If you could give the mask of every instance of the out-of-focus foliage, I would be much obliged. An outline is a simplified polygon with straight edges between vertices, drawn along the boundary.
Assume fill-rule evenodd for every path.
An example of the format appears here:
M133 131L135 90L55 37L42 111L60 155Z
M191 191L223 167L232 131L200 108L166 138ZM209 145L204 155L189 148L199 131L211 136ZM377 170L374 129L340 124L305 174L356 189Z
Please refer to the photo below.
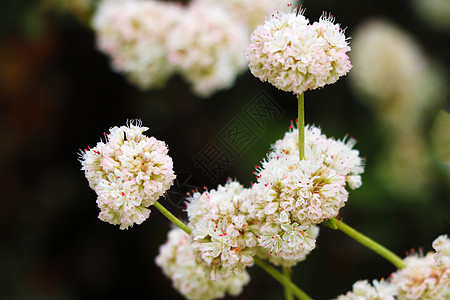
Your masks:
M442 165L442 167L449 177L450 180L450 129L450 114L444 110L440 110L437 114L435 118L434 122L430 130L430 139L432 148L437 159Z

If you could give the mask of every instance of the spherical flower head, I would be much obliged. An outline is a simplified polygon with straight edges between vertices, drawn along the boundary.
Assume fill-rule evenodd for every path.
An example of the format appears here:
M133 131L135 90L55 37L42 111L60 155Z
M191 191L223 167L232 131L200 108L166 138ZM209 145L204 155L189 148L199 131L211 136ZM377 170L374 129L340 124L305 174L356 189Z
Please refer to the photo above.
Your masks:
M219 90L228 88L232 86L238 74L245 70L246 64L241 52L245 49L248 36L248 32L243 24L232 16L224 7L205 2L192 1L189 5L187 10L180 19L178 25L167 35L167 43L169 51L168 59L184 78L192 84L193 90L198 96L207 97Z
M252 222L243 204L245 193L243 193L245 189L236 181L230 181L224 186L219 185L217 190L206 191L202 193L196 192L188 200L187 209L189 220L189 227L192 228L192 248L197 260L209 274L212 280L219 280L242 273L246 267L252 265L253 262L254 248L257 244L257 237L252 231Z
M343 295L338 296L336 300L395 300L397 292L395 285L383 280L380 281L374 280L372 285L366 280L361 280L356 282L353 286L353 290Z
M418 254L411 254L404 259L404 263L406 264L406 268L398 270L398 271L390 275L390 281L397 287L398 299L440 299L450 299L450 261L447 260L443 265L435 266L434 253L430 252L425 256Z
M150 213L148 207L156 202L171 186L175 177L173 169L173 163L171 157L167 154L168 150L164 142L160 141L153 137L147 137L142 133L149 128L141 126L141 121L131 122L127 126L115 127L111 128L105 142L100 142L93 148L89 148L80 154L80 162L91 187L98 195L97 203L101 211L98 217L103 221L119 225L121 229L125 229L134 224L140 224L147 219Z
M450 261L450 241L447 235L442 235L437 238L437 239L433 241L432 245L436 252L434 256L436 266L447 265L449 265Z
M107 0L101 1L95 13L92 26L96 33L98 48L109 56L114 70L125 74L130 81L142 89L160 88L165 84L169 77L173 75L175 68L168 62L165 41L167 33L182 17L182 8L173 3L158 1L125 1Z
M247 272L243 272L238 275L230 277L224 280L212 281L207 273L204 272L203 267L196 262L191 246L190 238L185 232L178 228L174 228L168 234L168 241L160 247L159 254L155 259L156 264L161 267L165 275L171 278L173 286L187 299L215 299L225 297L225 293L236 296L242 292L244 286L249 282L250 278Z
M275 14L263 24L258 26L251 35L251 43L244 52L249 64L249 68L253 75L264 81L268 81L280 90L301 94L307 90L313 90L335 82L342 76L348 73L351 68L351 63L346 53L350 50L345 36L339 25L334 23L334 19L324 14L319 21L312 24L301 13L297 14L295 11Z

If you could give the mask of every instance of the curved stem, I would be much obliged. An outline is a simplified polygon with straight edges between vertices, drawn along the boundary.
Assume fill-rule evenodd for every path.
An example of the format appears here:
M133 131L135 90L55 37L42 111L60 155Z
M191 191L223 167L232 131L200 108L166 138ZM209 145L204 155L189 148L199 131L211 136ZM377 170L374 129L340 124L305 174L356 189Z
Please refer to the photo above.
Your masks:
M254 259L255 263L263 269L268 273L275 279L285 286L289 288L296 297L301 300L312 300L312 298L310 297L297 286L293 283L285 276L275 268L261 259L256 257Z
M285 287L285 299L288 300L294 300L293 294L292 293L290 289L286 286ZM291 272L289 267L283 267L283 273L290 281L291 279Z
M178 227L184 231L188 234L190 234L192 231L187 225L182 222L169 211L157 201L153 204L166 218L167 218Z
M304 136L304 128L305 124L304 117L304 93L300 94L302 95L298 95L298 130L299 150L299 156L300 160L303 160L305 155L304 150L304 143L305 145Z
M336 229L341 231L360 243L373 251L386 259L396 266L397 268L402 269L406 267L406 265L401 258L391 251L368 237L349 226L343 222L334 218L322 223L326 226L336 230Z

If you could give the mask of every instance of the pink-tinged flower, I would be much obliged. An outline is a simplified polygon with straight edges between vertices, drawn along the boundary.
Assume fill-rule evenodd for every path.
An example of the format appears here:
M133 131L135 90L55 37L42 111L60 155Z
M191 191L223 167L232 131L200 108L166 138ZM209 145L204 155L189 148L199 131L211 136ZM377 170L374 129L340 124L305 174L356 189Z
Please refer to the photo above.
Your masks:
M244 272L245 268L252 265L257 243L257 238L252 229L253 221L250 217L246 206L248 191L235 181L230 181L224 186L219 185L217 189L208 191L201 193L197 192L192 195L187 205L187 209L189 220L189 227L192 228L192 250L198 261L209 275L212 280L221 280Z
M205 2L192 1L180 19L177 26L167 33L168 60L183 77L187 81L192 84L193 92L202 97L207 97L220 90L229 88L234 84L235 78L247 68L242 52L245 48L249 33L245 25L233 17L227 9L217 4Z
M338 296L335 300L395 300L397 292L396 286L388 282L383 280L379 281L377 280L373 280L373 286L366 280L361 280L354 283L353 290L343 295Z
M391 282L397 287L398 294L397 299L412 299L416 300L423 299L450 299L450 262L447 255L445 260L439 265L435 265L435 253L430 252L424 256L421 253L408 255L404 260L406 267L390 275Z
M112 66L115 71L126 75L128 80L142 89L161 88L166 82L174 73L176 68L169 63L167 58L168 54L165 40L168 33L184 15L181 6L172 2L154 1L129 1L105 0L100 2L94 16L92 25L96 35L98 48L110 57Z
M307 90L313 90L335 82L342 76L348 73L352 66L346 52L350 51L347 40L339 25L334 23L334 18L323 15L318 22L309 25L309 20L304 17L302 13L297 14L295 11L274 14L270 19L255 29L251 36L251 43L245 51L251 73L263 81L267 81L282 90L300 94Z
M447 235L442 235L437 238L437 239L433 241L432 245L436 252L435 257L434 255L435 265L438 266L444 265L450 263L450 240Z
M131 121L128 126L114 127L110 129L110 133L106 135L106 142L100 142L93 148L86 149L80 155L80 162L91 187L98 195L97 203L101 211L99 215L100 219L111 224L119 224L121 229L125 229L134 224L140 224L149 217L150 211L148 207L156 202L171 186L175 177L173 169L173 163L171 157L167 154L168 150L164 142L158 140L153 137L147 137L142 133L149 128L141 126L139 121L135 124Z
M245 271L235 276L232 276L226 279L213 281L200 264L196 260L192 250L190 238L185 232L178 228L174 228L168 234L168 241L160 247L159 255L155 259L156 264L161 267L165 275L171 278L173 286L187 299L216 299L225 297L226 293L235 296L241 293L243 288L250 280L249 274Z
M313 160L321 163L346 177L346 181L351 189L358 189L362 184L360 173L361 175L364 171L364 159L361 158L358 150L353 148L357 141L353 138L337 140L325 136L318 127L307 125L305 128L305 156L307 160ZM291 130L287 132L284 137L276 142L273 147L273 151L277 153L286 154L294 157L298 157L298 129L291 125Z

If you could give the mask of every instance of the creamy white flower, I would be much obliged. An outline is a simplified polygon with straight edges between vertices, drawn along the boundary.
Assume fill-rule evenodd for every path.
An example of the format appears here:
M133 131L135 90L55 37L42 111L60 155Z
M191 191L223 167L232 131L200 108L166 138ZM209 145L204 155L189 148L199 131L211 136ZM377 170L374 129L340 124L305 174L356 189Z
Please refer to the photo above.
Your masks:
M99 215L100 220L119 225L121 229L125 229L134 224L140 224L149 217L150 211L147 207L151 205L169 189L175 177L173 170L173 163L171 157L167 154L168 150L164 142L158 140L153 137L148 137L143 134L148 128L142 127L140 121L135 124L131 121L128 126L114 127L110 129L110 134L106 134L106 142L100 142L93 148L86 149L80 155L80 162L91 187L98 195L97 203L101 211Z
M373 19L361 24L354 34L351 57L354 67L349 79L360 100L370 105L375 115L377 123L376 128L381 128L385 146L379 152L378 162L375 166L375 173L383 186L390 193L404 199L424 198L433 185L432 174L435 170L434 162L430 158L429 139L423 130L429 123L429 119L445 101L447 88L442 75L438 67L432 63L418 41L409 33L390 21L382 19Z
M219 5L214 5L210 3L193 1L180 19L178 25L168 34L167 41L169 52L169 61L193 87L194 92L200 96L207 97L219 90L228 88L232 86L238 74L244 71L246 66L242 52L245 48L248 36L245 26L238 20L233 18L228 11Z
M436 85L440 80L432 69L427 57L417 41L407 32L389 21L381 19L373 19L362 24L355 33L351 58L355 66L350 77L351 82L357 91L363 95L360 99L376 106L394 106L388 109L398 111L405 110L404 114L408 116L419 107L434 105L436 98L432 96ZM401 106L400 102L406 102ZM386 101L390 104L385 105Z
M354 139L339 141L328 138L321 133L320 129L313 126L305 126L305 159L300 162L298 151L298 130L291 125L291 129L282 140L278 140L273 146L272 151L257 169L256 175L257 181L251 188L252 193L247 194L247 206L246 210L259 228L259 246L258 255L262 257L270 255L269 260L276 265L291 266L304 259L308 253L315 248L315 239L319 233L315 225L337 216L340 210L346 203L348 196L346 188L346 183L353 189L361 186L361 179L360 175L363 171L363 162L357 150L352 149L355 143Z
M241 293L244 286L249 282L250 278L247 272L243 272L238 275L230 277L224 280L212 281L207 273L205 273L202 266L197 263L193 254L189 237L185 232L178 228L174 228L168 234L168 241L160 247L159 255L155 259L156 264L161 267L166 276L171 277L173 286L187 299L215 299L225 297L226 293L235 296Z
M110 56L114 70L125 74L130 81L143 89L162 87L175 70L173 66L168 62L165 41L167 33L183 16L181 7L173 3L158 1L147 1L129 0L125 1L109 0L102 0L97 9L93 21L93 25L97 38L97 45L99 49Z
M346 53L350 50L345 36L339 25L334 23L334 19L323 14L319 21L312 24L304 17L302 13L298 14L294 11L285 13L277 13L256 28L251 36L251 43L244 52L249 64L249 68L253 75L264 81L268 81L276 87L282 90L300 94L307 90L313 90L335 82L351 69L351 63Z
M230 181L224 186L219 185L216 190L206 191L202 193L196 192L188 200L187 209L189 220L189 227L192 228L192 249L198 261L213 280L219 280L243 273L246 267L253 264L254 248L257 244L257 236L252 232L253 222L247 211L247 207L243 205L247 198L248 193L237 181Z
M432 245L436 252L435 256L434 254L435 265L438 266L442 265L449 264L450 256L450 241L447 235L442 235L437 238L437 239L433 241Z
M279 266L294 266L299 262L305 260L307 255L315 248L315 244L319 231L319 226L301 226L296 223L291 221L280 226L280 224L272 221L269 217L262 227L258 241L260 246L256 254L260 257L267 260L273 264Z
M261 190L261 195L259 201L264 207L264 213L267 216L284 211L289 212L294 221L304 226L309 225L319 224L326 220L337 216L340 208L344 206L348 197L348 193L345 188L345 176L334 170L320 163L310 160L299 161L298 156L286 155L277 152L276 156L272 154L267 161L263 162L262 167L258 175L258 183L252 187ZM270 199L266 195L272 195Z
M450 260L446 260L445 263L438 266L435 266L434 253L430 252L425 256L414 254L407 256L404 260L406 268L399 270L391 275L390 280L397 288L398 295L396 299L401 300L426 299L441 300L450 299Z
M353 189L359 188L362 184L360 174L364 173L364 161L359 155L359 151L352 147L357 143L353 138L340 140L336 140L329 138L322 134L320 129L314 126L305 126L305 159L312 160L321 163L345 176L350 188ZM273 152L272 156L276 156L284 154L291 155L298 158L298 129L291 125L291 130L286 133L283 139L277 141L273 146Z
M356 282L353 286L353 290L347 293L336 298L338 300L395 300L397 292L395 285L385 281L381 281L373 280L373 286L366 280L361 280Z

